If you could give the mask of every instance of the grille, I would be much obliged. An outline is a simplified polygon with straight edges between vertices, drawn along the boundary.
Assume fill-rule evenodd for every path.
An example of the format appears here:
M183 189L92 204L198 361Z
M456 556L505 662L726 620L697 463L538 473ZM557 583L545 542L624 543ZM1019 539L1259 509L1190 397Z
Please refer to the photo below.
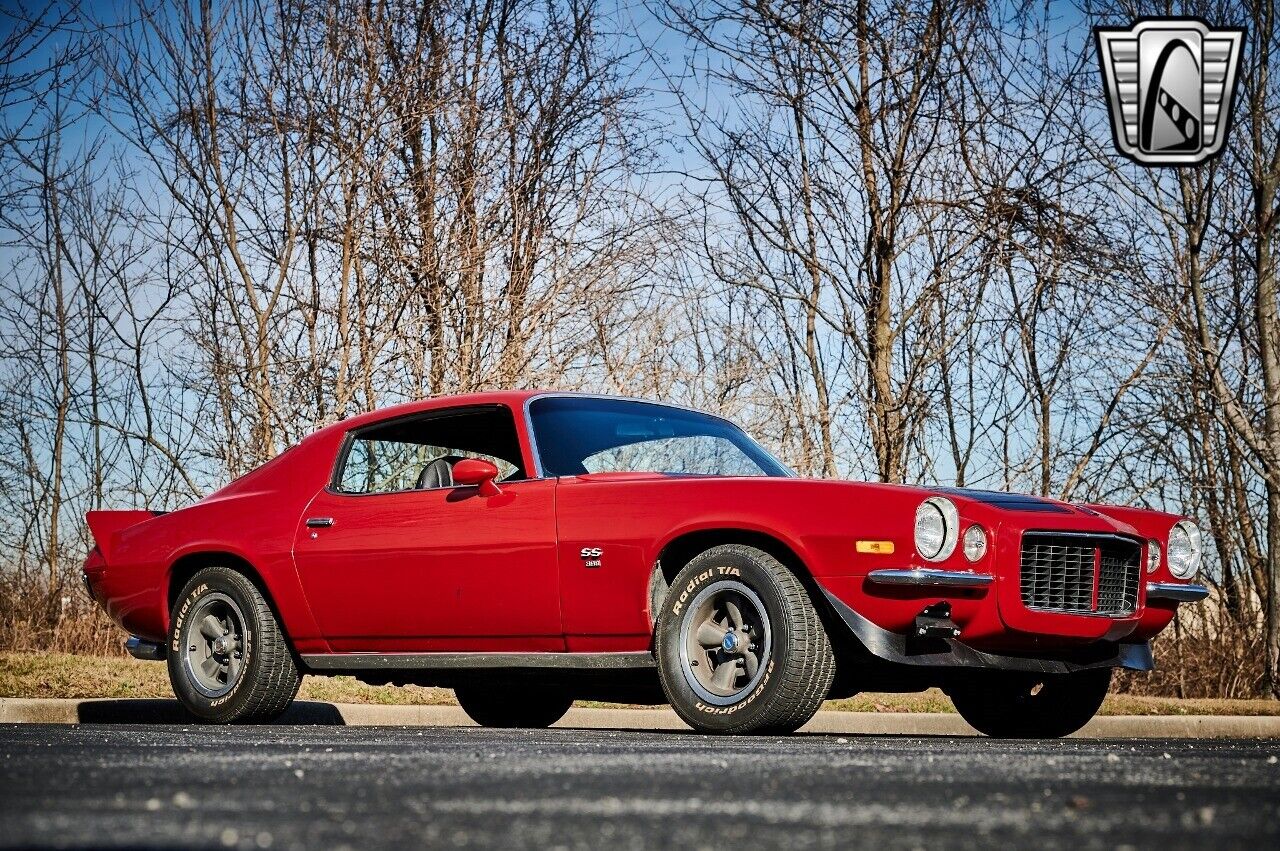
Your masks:
M1137 592L1141 568L1141 546L1136 542L1116 537L1038 533L1028 533L1023 536L1021 555L1021 594L1023 605L1030 609L1095 615L1120 616L1132 614L1137 608Z

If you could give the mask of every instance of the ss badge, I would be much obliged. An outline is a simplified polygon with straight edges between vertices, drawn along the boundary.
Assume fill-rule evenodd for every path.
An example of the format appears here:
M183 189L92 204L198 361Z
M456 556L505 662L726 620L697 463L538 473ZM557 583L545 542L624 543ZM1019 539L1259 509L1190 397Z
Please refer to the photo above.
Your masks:
M602 548L596 547L585 547L580 550L580 555L584 562L584 566L588 568L597 568L601 566Z

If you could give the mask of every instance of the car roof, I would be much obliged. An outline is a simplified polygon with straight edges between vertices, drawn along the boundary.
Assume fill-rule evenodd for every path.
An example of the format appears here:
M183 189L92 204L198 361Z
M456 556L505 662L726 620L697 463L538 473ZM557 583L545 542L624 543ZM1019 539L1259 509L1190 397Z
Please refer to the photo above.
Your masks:
M480 405L506 405L518 413L529 399L540 396L557 396L616 399L622 401L632 401L691 411L695 409L654 400L642 399L632 397L549 389L488 391L465 394L445 395L388 406L340 420L316 432L313 436L349 431L404 416L446 408ZM722 419L719 415L707 413L706 415Z
M344 432L396 418L446 408L480 405L506 405L518 411L527 399L547 393L559 394L560 391L528 390L512 391L493 391L439 396L392 405L342 419L320 430L316 434L329 433L335 431Z

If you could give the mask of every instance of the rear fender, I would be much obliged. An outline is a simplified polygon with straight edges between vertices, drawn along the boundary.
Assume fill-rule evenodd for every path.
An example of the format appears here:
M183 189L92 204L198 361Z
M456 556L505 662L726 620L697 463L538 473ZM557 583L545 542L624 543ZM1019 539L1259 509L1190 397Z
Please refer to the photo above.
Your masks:
M164 629L168 633L172 598L193 574L203 567L222 566L240 571L258 585L277 616L291 645L300 653L329 652L328 643L321 636L295 568L291 551L270 551L251 554L225 540L194 542L176 551L164 575L163 606Z

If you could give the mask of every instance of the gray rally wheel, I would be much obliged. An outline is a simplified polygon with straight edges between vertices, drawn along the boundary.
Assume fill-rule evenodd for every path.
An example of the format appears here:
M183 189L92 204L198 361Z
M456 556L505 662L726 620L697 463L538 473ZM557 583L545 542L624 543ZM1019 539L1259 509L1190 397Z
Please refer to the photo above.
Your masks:
M695 730L708 733L790 733L812 718L830 689L835 673L835 658L820 617L799 578L774 557L758 549L738 544L713 547L694 558L674 579L658 613L655 644L662 687L675 712Z
M272 609L257 586L244 575L227 567L208 567L195 574L178 595L172 612L167 655L168 671L173 690L182 705L199 720L212 723L261 722L273 720L289 706L301 685L301 674Z

